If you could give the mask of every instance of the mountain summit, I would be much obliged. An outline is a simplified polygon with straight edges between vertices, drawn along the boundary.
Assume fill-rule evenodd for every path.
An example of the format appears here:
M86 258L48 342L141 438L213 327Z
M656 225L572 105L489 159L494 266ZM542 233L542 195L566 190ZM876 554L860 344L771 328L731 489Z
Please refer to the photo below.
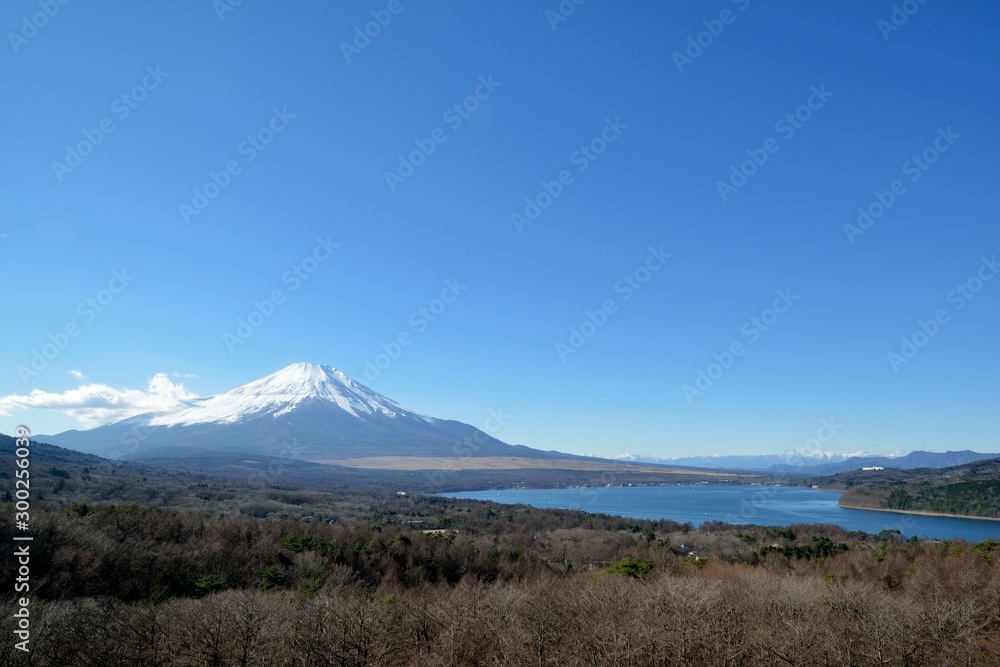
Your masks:
M109 457L138 458L184 455L208 451L223 451L257 455L291 457L320 462L344 462L365 467L445 467L460 459L479 458L486 468L490 457L526 459L577 458L569 455L509 445L472 426L457 421L438 419L409 409L363 385L330 366L298 362L272 374L211 397L197 399L180 408L164 412L143 414L85 431L74 430L38 438L57 445ZM502 425L495 420L488 421L490 430Z
M357 418L380 416L388 417L413 416L433 423L433 419L412 411L358 383L342 372L330 366L306 363L295 363L277 372L218 395L196 401L189 407L151 417L148 423L154 426L188 426L207 423L230 424L266 416L278 418L288 414L301 407L325 405L330 408L334 406Z

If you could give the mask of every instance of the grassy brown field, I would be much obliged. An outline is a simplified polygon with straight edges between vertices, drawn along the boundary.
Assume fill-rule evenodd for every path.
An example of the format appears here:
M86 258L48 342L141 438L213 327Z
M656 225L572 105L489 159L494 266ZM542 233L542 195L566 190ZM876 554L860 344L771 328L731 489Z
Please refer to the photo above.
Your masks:
M318 460L314 463L334 464L356 468L417 471L424 470L493 470L538 469L592 471L608 471L673 475L686 475L724 479L755 478L760 475L753 475L646 464L619 463L601 460L568 459L536 459L517 457L442 457L420 456L374 456L343 459Z

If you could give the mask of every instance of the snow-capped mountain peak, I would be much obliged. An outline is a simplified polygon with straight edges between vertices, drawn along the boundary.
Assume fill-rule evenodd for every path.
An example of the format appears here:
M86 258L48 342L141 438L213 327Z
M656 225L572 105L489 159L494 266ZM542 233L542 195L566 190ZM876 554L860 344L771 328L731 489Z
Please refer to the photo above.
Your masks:
M470 425L454 420L437 418L415 412L365 386L328 365L297 363L254 381L208 398L198 398L179 408L153 413L146 413L84 431L73 430L45 438L51 443L104 456L128 458L194 456L204 452L229 452L285 458L290 457L323 463L367 459L364 466L385 467L400 465L401 458L416 457L420 460L406 463L443 470L459 458L494 457L544 459L561 458L567 455L510 445Z
M389 417L412 416L427 420L431 418L410 410L355 381L344 373L326 364L295 363L272 374L217 395L193 401L190 406L174 411L153 416L148 420L151 426L170 426L209 423L231 424L251 418L265 416L280 417L299 407L309 404L332 404L354 417L377 416Z

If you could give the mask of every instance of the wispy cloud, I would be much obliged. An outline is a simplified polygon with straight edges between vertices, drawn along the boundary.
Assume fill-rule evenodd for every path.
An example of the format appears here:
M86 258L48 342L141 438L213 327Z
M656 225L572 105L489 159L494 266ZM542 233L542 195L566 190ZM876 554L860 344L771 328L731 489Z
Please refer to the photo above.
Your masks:
M189 373L183 373L175 372L171 375L176 378L198 379L198 375Z
M70 370L68 373L72 376L78 380L82 381L86 379L85 374L78 370Z
M16 412L32 409L43 409L56 410L77 420L85 427L90 428L147 412L157 412L187 406L197 395L186 390L183 384L173 382L166 373L157 373L149 382L146 390L125 388L115 388L105 384L88 383L61 393L54 393L37 390L25 395L13 394L0 397L0 415L10 415ZM78 371L70 371L76 378Z

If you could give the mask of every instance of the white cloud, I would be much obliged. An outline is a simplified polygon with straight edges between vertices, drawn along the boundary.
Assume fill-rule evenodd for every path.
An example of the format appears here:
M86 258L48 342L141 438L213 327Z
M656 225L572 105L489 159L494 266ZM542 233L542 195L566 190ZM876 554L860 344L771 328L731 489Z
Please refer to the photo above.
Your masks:
M84 427L89 428L109 423L147 412L157 412L184 407L198 396L187 391L182 383L173 383L166 373L157 373L149 382L146 390L113 387L103 384L94 383L84 384L61 393L54 393L35 390L26 395L14 394L0 397L0 416L30 409L47 409L59 411L79 421Z
M184 373L174 372L172 377L179 378L198 379L198 375L189 373Z
M86 379L85 374L78 370L70 370L68 373L72 376L78 380L82 381Z

